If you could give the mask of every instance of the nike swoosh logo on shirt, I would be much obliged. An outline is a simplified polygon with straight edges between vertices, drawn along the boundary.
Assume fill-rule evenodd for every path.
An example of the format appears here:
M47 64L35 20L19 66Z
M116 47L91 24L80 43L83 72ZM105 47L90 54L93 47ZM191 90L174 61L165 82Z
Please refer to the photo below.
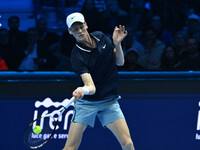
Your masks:
M106 48L106 44L101 48L105 49Z

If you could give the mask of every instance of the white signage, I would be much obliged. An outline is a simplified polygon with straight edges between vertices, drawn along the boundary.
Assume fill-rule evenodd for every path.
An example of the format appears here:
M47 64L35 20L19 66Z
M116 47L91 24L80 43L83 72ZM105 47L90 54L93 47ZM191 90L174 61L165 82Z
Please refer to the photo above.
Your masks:
M200 132L200 110L198 111L197 124L197 131ZM195 135L196 140L200 140L200 134L196 133L196 137ZM199 108L200 106L200 101L199 103Z
M66 103L68 103L69 99L65 99L61 102L55 102L50 98L46 98L42 101L37 101L35 102L35 106L36 110L34 112L33 120L34 120L43 115L45 115L52 112L49 112L50 107L53 107L54 109L54 111L56 111L61 107L65 106ZM57 126L56 130L61 129L60 131L64 132L62 133L55 133L53 137L51 138L58 139L67 139L68 135L66 131L67 130L69 129L69 125L71 121L70 118L73 114L73 109L67 109L62 115ZM41 118L40 121L36 122L34 122L33 127L33 128L37 125L41 125L39 126L43 129L45 120L46 121L48 121L48 125L51 130L55 129L54 128L53 121L53 119L48 117L46 118ZM44 133L44 132L41 134L34 134L33 133L32 138L39 138L43 137L44 140L50 136L52 134L48 133ZM74 104L70 105L73 106L73 105ZM55 116L56 118L56 113Z

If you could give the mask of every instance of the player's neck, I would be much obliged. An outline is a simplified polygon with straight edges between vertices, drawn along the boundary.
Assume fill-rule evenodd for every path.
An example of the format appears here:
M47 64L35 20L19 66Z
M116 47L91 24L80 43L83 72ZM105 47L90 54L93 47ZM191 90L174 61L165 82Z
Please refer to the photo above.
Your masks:
M88 34L87 38L82 44L88 47L95 48L97 47L96 42L94 39L95 38L93 38Z

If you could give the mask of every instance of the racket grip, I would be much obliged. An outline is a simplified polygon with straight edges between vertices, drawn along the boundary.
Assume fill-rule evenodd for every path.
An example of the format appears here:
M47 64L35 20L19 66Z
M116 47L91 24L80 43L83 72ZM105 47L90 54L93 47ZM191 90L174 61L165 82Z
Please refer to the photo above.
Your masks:
M66 110L74 101L75 97L73 96L69 101L64 107Z

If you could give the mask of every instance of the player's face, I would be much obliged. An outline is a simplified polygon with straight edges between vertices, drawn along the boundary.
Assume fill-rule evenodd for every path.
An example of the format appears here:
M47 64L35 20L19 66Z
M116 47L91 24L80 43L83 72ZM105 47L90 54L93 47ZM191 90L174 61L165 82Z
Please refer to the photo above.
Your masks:
M73 35L77 41L81 41L85 39L86 37L87 32L88 34L87 29L88 28L86 23L80 23L76 22L78 23L74 23L69 30L69 33Z

